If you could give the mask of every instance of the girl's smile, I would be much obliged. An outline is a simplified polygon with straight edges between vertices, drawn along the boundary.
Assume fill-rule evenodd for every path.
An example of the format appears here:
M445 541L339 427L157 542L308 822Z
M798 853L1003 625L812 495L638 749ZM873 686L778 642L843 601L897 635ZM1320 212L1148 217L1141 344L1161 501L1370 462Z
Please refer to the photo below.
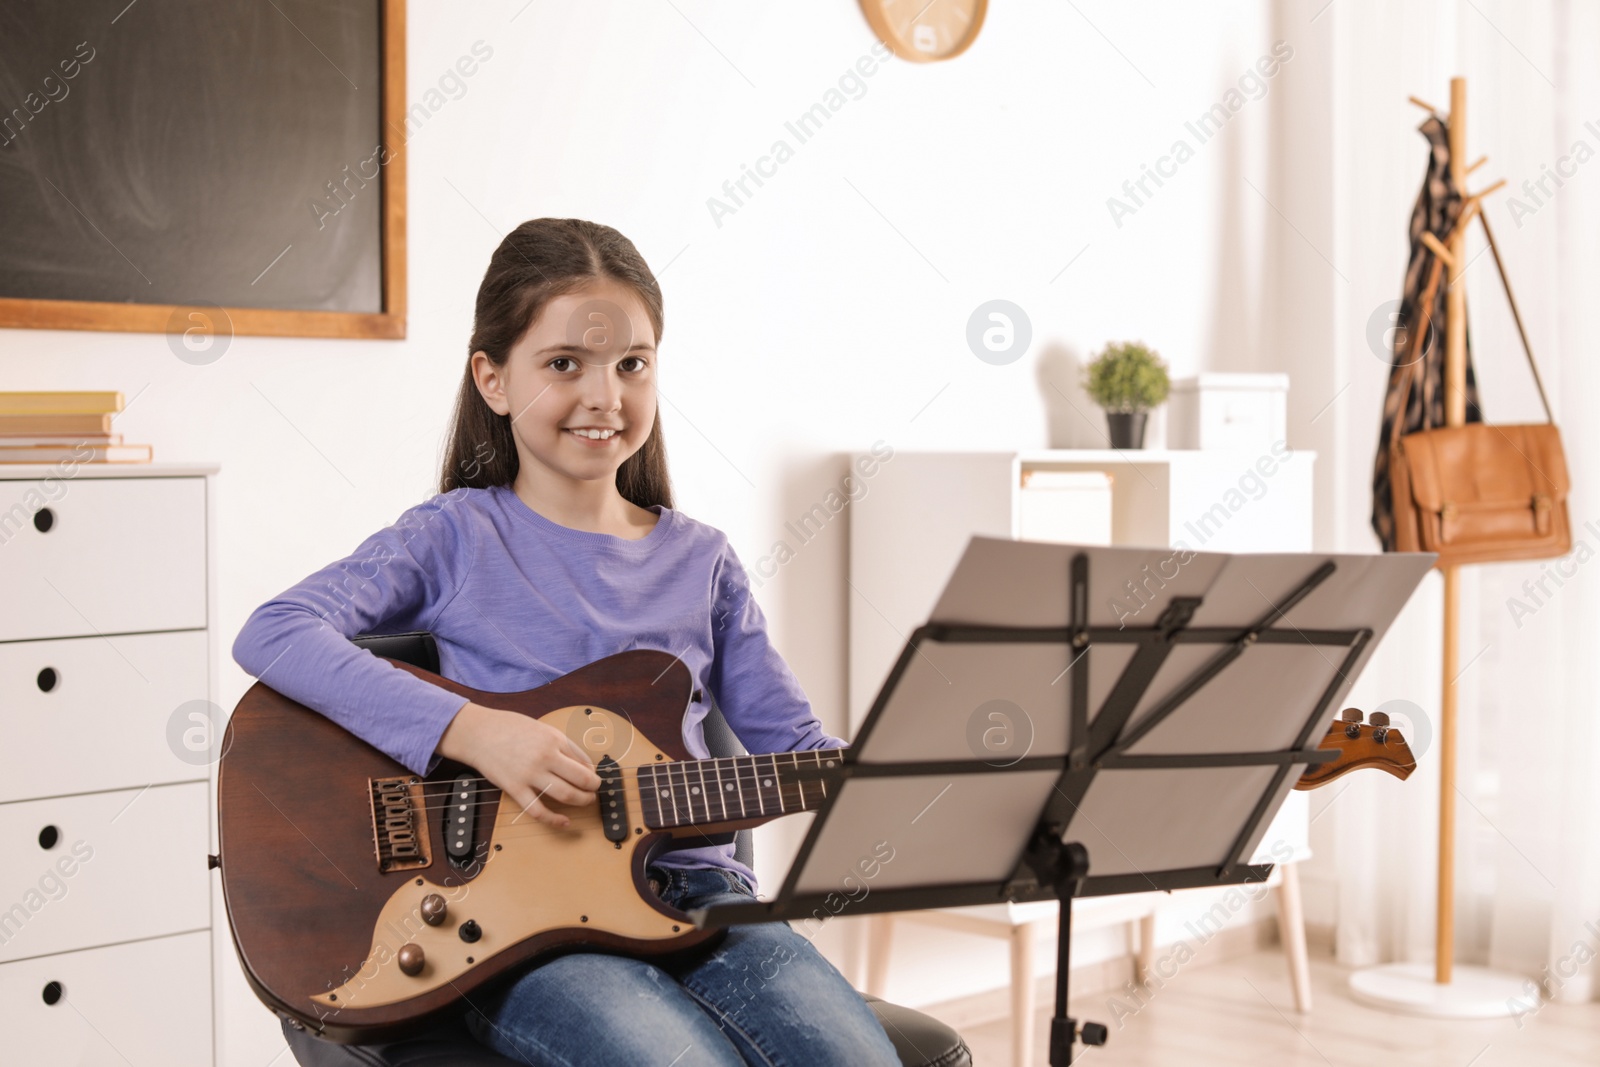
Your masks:
M565 432L570 435L584 447L593 448L601 448L622 440L619 428L574 428L568 427Z

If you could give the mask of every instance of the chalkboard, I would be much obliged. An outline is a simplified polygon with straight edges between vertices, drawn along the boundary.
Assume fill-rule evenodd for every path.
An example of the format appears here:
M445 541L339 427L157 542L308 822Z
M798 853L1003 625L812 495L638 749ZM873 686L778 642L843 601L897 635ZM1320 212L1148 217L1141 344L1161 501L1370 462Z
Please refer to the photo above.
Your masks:
M403 128L403 0L112 0L65 4L55 0L3 0L0 17L0 325L166 330L194 307L214 307L237 333L396 337L404 334L404 172L393 132Z

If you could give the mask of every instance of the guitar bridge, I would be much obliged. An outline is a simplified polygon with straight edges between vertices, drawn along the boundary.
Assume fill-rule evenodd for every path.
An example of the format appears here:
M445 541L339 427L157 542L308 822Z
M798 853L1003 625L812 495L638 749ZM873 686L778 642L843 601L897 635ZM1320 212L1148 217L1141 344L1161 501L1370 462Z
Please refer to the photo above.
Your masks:
M375 851L380 873L427 868L432 862L431 849L423 818L426 806L422 779L410 775L370 780Z

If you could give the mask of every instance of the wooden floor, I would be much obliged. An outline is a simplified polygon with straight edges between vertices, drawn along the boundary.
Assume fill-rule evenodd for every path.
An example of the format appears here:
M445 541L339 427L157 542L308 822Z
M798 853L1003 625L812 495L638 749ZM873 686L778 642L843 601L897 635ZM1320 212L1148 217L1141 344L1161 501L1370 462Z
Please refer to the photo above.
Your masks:
M1186 969L1150 996L1142 1010L1126 995L1114 1002L1109 994L1072 1000L1073 1015L1106 1024L1111 1033L1107 1046L1079 1051L1074 1063L1108 1067L1198 1067L1246 1064L1273 1067L1532 1067L1600 1064L1600 1003L1577 1006L1548 1003L1518 1026L1512 1019L1467 1022L1420 1019L1368 1008L1353 1001L1346 990L1347 970L1312 952L1314 1011L1306 1016L1295 1014L1281 952L1273 949ZM1011 1067L1010 1020L960 1025L978 1067ZM1034 1067L1046 1067L1050 1005L1046 1001L1037 1016Z

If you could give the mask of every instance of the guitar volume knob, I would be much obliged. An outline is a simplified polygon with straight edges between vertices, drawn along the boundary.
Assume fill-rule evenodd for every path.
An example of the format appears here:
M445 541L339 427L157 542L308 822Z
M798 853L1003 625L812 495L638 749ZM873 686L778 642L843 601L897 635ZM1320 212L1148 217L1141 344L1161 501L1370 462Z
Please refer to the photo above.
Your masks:
M430 926L439 926L445 921L448 911L448 905L444 898L436 893L430 893L423 898L420 907L421 918Z
M400 948L397 957L400 970L408 976L416 977L422 970L425 963L425 954L423 949L415 943L408 943Z

